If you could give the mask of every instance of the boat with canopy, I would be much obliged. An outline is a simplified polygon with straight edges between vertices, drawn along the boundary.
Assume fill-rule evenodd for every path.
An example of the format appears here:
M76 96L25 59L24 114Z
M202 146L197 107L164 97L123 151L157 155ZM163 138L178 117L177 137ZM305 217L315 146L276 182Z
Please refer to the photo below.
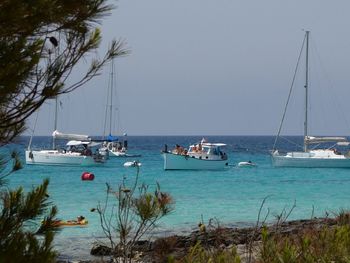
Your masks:
M172 151L168 151L167 146L165 148L162 153L164 160L164 170L219 170L228 167L228 157L226 153L222 151L222 147L227 145L223 143L210 143L203 139L198 143L189 146L188 150L178 145Z
M54 143L52 149L48 150L31 150L31 144L25 152L26 164L33 165L58 165L67 166L71 165L80 166L91 166L103 163L105 162L105 158L101 155L97 151L93 151L93 147L98 147L101 143L93 142L90 137L86 135L72 134L65 134L54 131L52 136ZM58 149L55 144L56 139L70 140L66 144L66 149Z
M104 154L107 158L110 157L139 157L142 155L136 154L128 154L128 147L127 134L124 132L122 140L117 136L112 135L112 127L115 122L114 120L119 121L119 109L114 107L114 96L117 97L116 90L116 77L114 60L111 61L109 84L108 82L107 99L106 112L105 114L103 144L102 148L100 148L100 154ZM107 122L109 125L109 133L107 137L106 132Z
M101 143L94 142L88 135L74 134L68 134L62 133L57 130L58 108L58 102L56 97L54 131L52 134L52 149L48 149L38 150L32 149L32 143L33 133L29 142L28 148L25 152L25 156L26 164L31 165L51 165L72 166L70 165L79 166L92 166L104 163L106 158L100 154L98 150L94 151L94 147L98 147ZM58 140L63 140L68 141L66 144L66 149L59 149L56 142Z

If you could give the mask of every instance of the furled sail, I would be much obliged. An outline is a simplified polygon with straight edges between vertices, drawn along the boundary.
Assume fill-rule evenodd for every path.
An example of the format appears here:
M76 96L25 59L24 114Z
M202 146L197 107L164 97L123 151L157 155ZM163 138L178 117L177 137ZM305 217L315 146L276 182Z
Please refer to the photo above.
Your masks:
M343 137L320 137L309 136L305 137L305 143L310 144L315 144L329 142L348 142L347 138Z
M52 135L55 139L75 140L82 141L90 141L91 139L88 135L72 134L67 134L61 133L56 130L55 130Z

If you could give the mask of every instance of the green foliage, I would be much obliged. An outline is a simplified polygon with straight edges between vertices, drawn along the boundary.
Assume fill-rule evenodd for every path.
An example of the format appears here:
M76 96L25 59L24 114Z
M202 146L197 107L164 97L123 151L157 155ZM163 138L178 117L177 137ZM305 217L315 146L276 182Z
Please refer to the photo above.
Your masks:
M191 247L189 251L185 257L179 261L174 260L173 258L169 258L168 262L172 262L195 263L240 263L241 261L239 255L238 255L235 247L232 248L228 250L224 250L216 249L212 251L205 249L201 246L200 242L199 242L193 247Z
M11 157L14 161L13 163L12 170L15 171L22 169L23 167L18 154L17 152L13 151L11 155Z
M327 227L320 229L310 229L306 231L299 236L283 236L279 235L275 236L269 235L266 228L262 231L262 246L260 252L260 258L259 262L266 263L299 263L334 262L350 262L350 225L341 225L343 226Z
M60 94L70 92L81 86L99 73L103 66L113 58L127 54L122 41L112 41L108 50L102 59L91 59L90 67L73 80L69 81L70 85L65 84L77 65L82 59L87 62L87 56L99 47L101 40L101 32L97 25L102 18L109 14L113 7L107 0L77 0L73 1L59 0L42 0L38 1L18 0L0 0L0 147L13 141L15 137L25 130L25 123L28 117L46 101ZM56 207L52 206L48 200L47 189L49 181L45 180L42 184L26 194L21 187L14 190L3 189L0 193L0 262L54 262L55 254L52 248L52 243L54 236L54 229L51 223L57 212ZM7 157L0 157L0 186L4 186L4 178L22 167L17 154L14 153ZM12 166L7 165L12 161ZM43 220L43 224L37 223Z
M1 194L0 231L0 262L24 262L28 263L35 262L54 262L56 255L52 247L52 243L54 236L52 229L41 229L38 225L41 219L45 219L50 222L57 213L56 207L52 206L48 199L47 188L50 181L44 180L43 184L37 187L25 194L21 187L15 190L3 190ZM39 229L41 234L40 238L37 237Z
M4 179L12 173L22 168L22 164L20 160L19 156L17 152L13 151L13 152L7 155L4 155L0 154L0 187L4 185L6 181L6 179Z
M260 251L260 255L263 260L264 258L264 262L268 262L269 260L273 260L275 257L277 249L274 241L269 235L267 228L264 226L261 233L262 239L262 246Z
M90 67L84 72L76 72L74 80L69 81L70 85L66 86L67 80L77 64L83 59L88 62L87 57L99 47L101 40L101 32L97 25L103 17L109 14L113 7L104 0L77 0L73 1L57 0L42 0L38 1L16 0L1 0L0 5L0 134L0 145L7 144L25 129L25 120L47 100L60 94L69 92L81 86L98 74L103 66L109 61L115 57L127 54L122 41L112 41L108 50L102 59L92 58L90 62Z
M134 198L132 206L133 206L135 213L143 222L148 221L154 221L161 217L166 215L171 212L172 208L169 204L173 203L170 195L164 192L160 192L160 187L158 184L156 191L152 193L147 192L147 186L143 185L140 188L140 192L138 197Z
M157 222L163 217L169 214L173 209L173 202L172 198L168 193L162 192L158 183L154 192L150 192L145 184L138 186L139 174L139 169L137 165L137 171L135 179L130 187L126 183L126 178L124 178L122 184L119 186L117 191L113 190L107 183L107 196L104 205L99 204L96 209L91 210L97 212L100 217L100 221L102 229L109 240L113 252L116 259L122 262L131 262L134 253L134 249L137 242L148 233L151 233L157 226ZM109 198L110 194L116 198L116 204L109 206ZM117 236L117 240L113 239Z

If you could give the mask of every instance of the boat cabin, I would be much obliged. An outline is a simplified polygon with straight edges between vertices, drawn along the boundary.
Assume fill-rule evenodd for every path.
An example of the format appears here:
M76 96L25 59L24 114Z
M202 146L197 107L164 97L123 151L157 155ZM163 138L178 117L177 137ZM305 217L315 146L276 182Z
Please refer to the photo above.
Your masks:
M66 145L67 146L66 151L69 152L74 153L78 153L82 155L89 156L93 155L92 151L92 147L94 147L100 145L99 143L87 141L79 141L71 140L73 141L69 141Z
M187 154L192 157L197 157L205 159L211 159L210 157L214 158L227 159L227 157L226 153L222 151L222 147L226 146L226 144L220 143L201 143L193 145L190 146Z

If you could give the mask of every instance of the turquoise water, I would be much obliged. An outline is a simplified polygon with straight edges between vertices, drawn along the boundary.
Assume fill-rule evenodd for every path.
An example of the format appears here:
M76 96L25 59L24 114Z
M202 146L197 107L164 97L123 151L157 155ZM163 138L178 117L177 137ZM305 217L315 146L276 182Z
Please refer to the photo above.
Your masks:
M164 171L160 151L165 143L170 147L177 143L185 146L189 144L200 140L201 136L179 137L174 136L142 137L129 137L130 152L142 154L139 159L142 164L140 171L140 181L149 185L152 191L158 181L163 189L170 193L176 202L174 212L162 221L160 227L160 232L165 231L175 232L194 229L203 216L205 223L211 218L216 218L223 224L235 226L243 226L252 224L256 221L261 203L265 197L269 195L263 210L263 215L269 210L268 221L273 221L275 215L279 214L284 208L291 208L295 200L296 206L289 219L310 218L313 212L315 216L323 216L326 212L336 212L343 208L349 208L350 194L350 169L284 168L272 168L269 153L273 143L273 137L211 136L207 137L211 141L228 143L226 150L229 156L229 163L233 165L223 171ZM80 215L84 215L89 221L88 227L82 228L77 227L65 228L58 234L56 241L56 247L64 257L75 258L87 258L93 242L103 236L99 223L98 214L89 212L91 208L96 207L99 201L103 202L106 195L106 182L113 186L117 187L125 176L130 182L135 176L135 168L124 168L123 163L130 159L117 158L109 160L104 166L87 168L75 167L27 166L10 176L8 184L12 187L21 185L28 189L41 183L44 178L50 178L49 193L53 203L57 205L59 210L58 217L66 220L75 218ZM43 147L50 147L50 137L39 137L34 140L34 146ZM251 160L257 164L257 168L241 168L234 166L237 162ZM95 181L81 181L80 175L86 170L95 174ZM15 148L23 152L28 138L23 138ZM292 145L280 145L288 150L295 149ZM301 142L301 138L291 138Z

